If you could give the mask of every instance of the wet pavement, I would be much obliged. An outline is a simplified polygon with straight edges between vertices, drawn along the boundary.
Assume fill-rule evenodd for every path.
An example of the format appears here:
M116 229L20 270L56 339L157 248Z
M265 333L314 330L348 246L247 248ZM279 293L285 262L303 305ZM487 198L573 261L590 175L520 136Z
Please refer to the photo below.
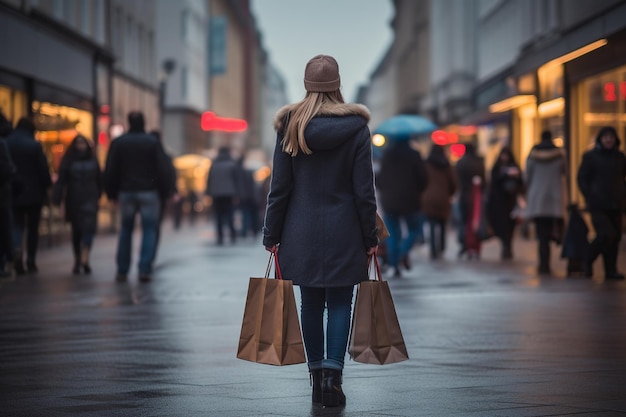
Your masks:
M424 246L412 252L413 267L402 278L389 281L411 360L383 367L346 361L344 388L349 403L342 409L324 409L311 405L309 380L306 364L278 367L256 364L236 359L236 350L249 276L263 276L268 258L258 240L242 240L234 246L216 247L210 225L201 223L175 233L166 226L154 280L146 285L138 283L135 270L126 284L114 282L115 237L100 234L95 243L92 276L71 276L70 248L66 243L40 252L39 273L0 283L0 416L480 416L626 416L626 283L562 277L565 264L553 256L557 277L537 277L534 273L534 243L516 240L516 260L505 264L498 260L496 242L487 243L482 261L456 260L454 247L450 246L445 260L431 262Z

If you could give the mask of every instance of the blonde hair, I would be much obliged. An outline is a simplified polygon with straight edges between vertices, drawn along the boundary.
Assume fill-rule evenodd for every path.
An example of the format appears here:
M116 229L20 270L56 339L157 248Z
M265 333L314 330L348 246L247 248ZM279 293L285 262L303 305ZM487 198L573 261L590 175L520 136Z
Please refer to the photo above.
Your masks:
M305 98L298 103L293 111L289 116L289 118L282 142L282 150L294 157L301 151L309 156L312 152L307 145L304 136L304 132L309 122L319 111L322 106L328 103L333 104L344 104L344 99L339 89L331 92L307 92Z

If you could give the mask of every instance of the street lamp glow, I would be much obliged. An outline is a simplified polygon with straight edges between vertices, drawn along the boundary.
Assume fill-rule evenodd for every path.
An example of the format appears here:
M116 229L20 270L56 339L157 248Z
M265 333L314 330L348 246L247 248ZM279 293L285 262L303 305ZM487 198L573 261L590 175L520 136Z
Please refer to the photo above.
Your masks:
M374 146L381 147L386 143L386 140L384 136L380 134L374 134L372 138L372 142Z

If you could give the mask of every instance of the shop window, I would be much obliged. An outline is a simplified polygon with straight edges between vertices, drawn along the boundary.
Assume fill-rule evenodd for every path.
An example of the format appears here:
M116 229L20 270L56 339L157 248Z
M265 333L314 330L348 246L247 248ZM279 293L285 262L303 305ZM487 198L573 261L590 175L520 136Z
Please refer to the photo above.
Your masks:
M61 159L67 148L76 135L80 134L90 140L93 140L93 117L90 112L70 107L53 104L45 102L34 101L32 109L36 131L36 139L41 142L49 162L54 172L58 171Z
M13 126L22 117L26 115L26 95L24 92L0 85L0 110L8 120L12 122Z

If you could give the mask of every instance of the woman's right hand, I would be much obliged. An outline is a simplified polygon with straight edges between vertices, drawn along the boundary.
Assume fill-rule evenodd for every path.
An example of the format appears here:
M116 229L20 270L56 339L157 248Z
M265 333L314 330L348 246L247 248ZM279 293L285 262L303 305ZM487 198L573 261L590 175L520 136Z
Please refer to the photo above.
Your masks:
M272 245L274 246L268 247L266 245L265 249L270 252L272 253L276 253L277 251L277 245Z

